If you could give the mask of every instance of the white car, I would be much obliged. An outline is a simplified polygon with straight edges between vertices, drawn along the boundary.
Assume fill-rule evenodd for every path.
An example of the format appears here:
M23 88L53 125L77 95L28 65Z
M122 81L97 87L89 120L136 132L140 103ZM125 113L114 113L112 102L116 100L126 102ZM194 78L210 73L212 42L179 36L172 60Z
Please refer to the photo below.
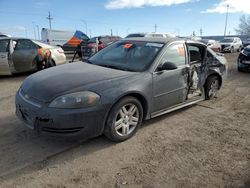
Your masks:
M7 38L1 38L0 41L0 75L11 75L15 73L34 71L38 70L38 67L35 60L38 53L38 49L42 47L45 48L50 49L50 50L52 54L52 61L55 67L57 65L66 63L66 57L62 48L58 47L51 46L34 40L22 38L5 37Z
M224 38L221 42L220 40L221 47L221 51L224 52L228 52L232 53L236 51L239 52L242 48L243 45L241 39L238 37L228 37Z

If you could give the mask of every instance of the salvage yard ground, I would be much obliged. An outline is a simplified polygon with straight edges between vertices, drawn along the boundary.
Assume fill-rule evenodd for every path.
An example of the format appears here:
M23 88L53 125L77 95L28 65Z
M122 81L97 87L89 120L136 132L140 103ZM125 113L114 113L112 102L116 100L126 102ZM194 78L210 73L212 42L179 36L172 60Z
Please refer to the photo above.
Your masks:
M250 74L237 72L236 65L237 54L226 54L229 65L228 78L217 98L211 101L205 101L187 108L144 122L143 126L134 137L127 141L118 144L110 142L104 137L95 138L88 141L82 141L78 139L60 138L38 135L24 127L15 115L14 95L28 74L0 78L0 187L24 187L28 188L41 187L102 187L106 188L115 187L160 187L210 187L245 188L250 187Z

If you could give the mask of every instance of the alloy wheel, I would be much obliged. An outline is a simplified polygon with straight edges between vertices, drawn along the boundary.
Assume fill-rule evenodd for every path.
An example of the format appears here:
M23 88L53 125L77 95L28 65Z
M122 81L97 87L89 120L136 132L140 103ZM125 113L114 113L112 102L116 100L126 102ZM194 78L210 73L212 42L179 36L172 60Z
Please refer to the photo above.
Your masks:
M115 130L118 135L122 136L126 136L132 133L135 129L138 124L140 115L138 107L134 104L130 103L128 104L126 104L120 108L116 116L115 121Z

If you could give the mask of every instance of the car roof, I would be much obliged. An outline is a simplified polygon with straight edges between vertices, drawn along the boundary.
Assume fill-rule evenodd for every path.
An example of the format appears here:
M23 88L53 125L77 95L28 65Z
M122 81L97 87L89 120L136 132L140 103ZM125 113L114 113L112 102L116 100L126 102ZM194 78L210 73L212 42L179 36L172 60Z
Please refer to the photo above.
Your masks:
M122 41L135 41L150 42L163 43L165 44L170 43L176 41L186 41L188 43L193 43L200 44L204 45L204 44L198 41L193 40L186 38L172 37L174 38L165 38L161 37L163 38L158 37L160 38L154 37L133 37L131 38L126 38L119 40Z
M24 39L31 40L33 39L19 37L1 37L0 39L2 40L3 39L8 39L17 40Z

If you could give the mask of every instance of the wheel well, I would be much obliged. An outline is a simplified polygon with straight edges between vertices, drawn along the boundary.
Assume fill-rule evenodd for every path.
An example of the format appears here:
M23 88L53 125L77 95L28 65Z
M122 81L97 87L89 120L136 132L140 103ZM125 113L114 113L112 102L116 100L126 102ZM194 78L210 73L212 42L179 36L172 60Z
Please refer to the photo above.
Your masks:
M210 74L206 79L206 82L203 84L205 85L209 77L214 76L218 77L219 79L219 87L223 86L222 85L222 77L217 73L212 73L214 74Z
M143 95L142 95L138 93L131 93L127 94L121 97L112 105L111 110L112 108L117 102L126 97L133 97L137 99L141 103L143 110L143 121L146 117L148 112L148 103ZM109 112L108 113L109 115Z
M123 97L131 96L134 97L139 100L142 106L143 110L143 121L146 117L148 112L148 104L145 98L141 94L135 93L131 93L133 94L130 94Z

